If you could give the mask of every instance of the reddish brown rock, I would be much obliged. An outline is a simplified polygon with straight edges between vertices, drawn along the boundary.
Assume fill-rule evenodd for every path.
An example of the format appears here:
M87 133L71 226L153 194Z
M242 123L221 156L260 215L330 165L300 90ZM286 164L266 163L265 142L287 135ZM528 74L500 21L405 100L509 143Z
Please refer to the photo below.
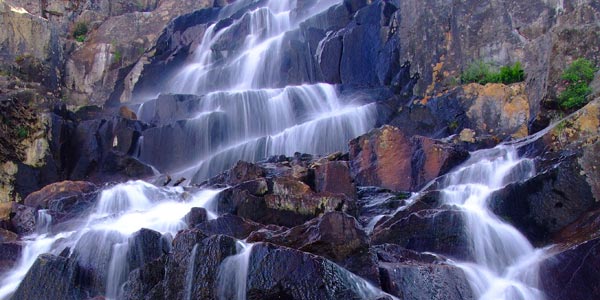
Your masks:
M97 190L97 186L92 183L83 181L63 181L48 185L40 190L30 194L25 198L24 203L25 205L36 208L47 208L50 201L57 199L74 197L93 192Z
M387 125L355 139L350 142L350 161L351 170L357 183L364 186L379 186L397 191L419 190L424 184L448 171L454 166L465 160L469 156L466 151L455 145L424 137L407 137L400 129Z
M366 185L379 186L394 190L409 190L412 182L411 171L411 150L409 137L405 136L399 129L391 126L385 126L374 130L367 134L350 141L350 149L351 169L354 174L356 182L360 185Z
M356 197L356 187L354 184L351 176L348 162L342 161L331 161L320 165L316 165L314 169L315 177L315 190L318 192L341 193L353 198Z

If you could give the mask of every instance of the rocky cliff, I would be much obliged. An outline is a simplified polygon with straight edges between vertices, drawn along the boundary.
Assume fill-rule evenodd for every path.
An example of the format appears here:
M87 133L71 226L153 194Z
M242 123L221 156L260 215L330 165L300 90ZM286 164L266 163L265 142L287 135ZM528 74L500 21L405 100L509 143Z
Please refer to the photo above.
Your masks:
M595 75L587 105L575 110L562 110L555 101L565 86L560 74L573 60L583 57L600 65L600 4L596 1L533 1L355 0L331 1L317 15L308 14L319 1L298 0L290 13L291 20L301 20L297 28L281 34L280 52L273 56L269 72L254 79L262 89L220 90L226 77L235 75L227 61L244 51L246 36L263 37L267 32L252 32L252 13L270 4L267 0L144 1L40 1L0 0L0 261L0 276L15 266L13 259L24 251L22 237L35 232L58 234L85 221L110 193L127 196L127 189L116 183L145 178L157 186L133 182L139 199L163 197L175 203L193 203L204 189L220 190L211 203L188 208L173 235L148 229L121 234L88 231L72 246L68 237L52 242L52 252L38 257L12 299L84 299L112 295L124 299L210 299L218 296L233 297L234 291L219 286L221 270L234 260L245 259L247 299L391 299L474 299L478 292L464 266L455 262L479 263L465 229L470 221L456 203L447 203L448 177L473 164L471 154L507 142L527 163L506 176L506 184L490 189L486 208L537 248L545 248L538 267L544 281L535 288L548 299L598 299L598 231L600 224L600 173L598 169L600 72ZM229 104L213 94L234 94L248 112L254 96L279 91L301 118L312 117L311 102L303 102L301 97L312 92L321 100L329 96L297 86L332 84L342 101L370 105L370 120L338 121L345 126L368 122L370 128L343 141L344 152L313 154L274 155L266 150L271 140L302 124L293 123L280 134L244 137L241 144L226 144L248 124L225 115ZM219 68L201 95L190 89L174 89L169 79L200 53L195 52L209 34L213 34L209 50ZM477 60L501 66L520 61L526 74L524 83L461 83L461 74ZM192 158L202 158L209 152L208 171L183 178L177 169L189 167ZM123 274L109 274L114 245L125 252L119 258L127 267ZM324 146L342 137L318 134L319 122L307 134L318 136ZM252 147L259 149L237 159L227 150ZM204 123L199 122L203 106L215 114ZM111 275L121 284L119 291L107 291ZM292 118L281 109L268 117ZM256 244L241 247L238 239ZM257 108L254 118L264 117Z

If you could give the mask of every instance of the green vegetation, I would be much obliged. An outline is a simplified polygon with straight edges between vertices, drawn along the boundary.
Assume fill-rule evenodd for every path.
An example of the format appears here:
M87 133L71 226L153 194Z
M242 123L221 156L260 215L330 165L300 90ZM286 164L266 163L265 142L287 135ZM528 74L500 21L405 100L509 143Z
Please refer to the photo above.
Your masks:
M73 32L73 37L79 42L84 42L86 38L86 36L88 32L88 27L87 23L83 22L78 22L77 24L76 22Z
M525 74L520 62L517 62L509 66L503 66L498 69L496 67L489 63L481 61L475 61L468 66L461 76L461 83L477 83L481 84L494 83L500 83L509 84L524 81L525 79Z
M121 62L122 56L122 54L120 50L118 49L116 49L114 53L114 63L118 63Z
M561 77L563 79L567 82L567 87L558 97L558 102L563 109L570 109L582 107L588 102L587 97L592 91L589 85L594 78L594 75L597 69L592 62L584 58L581 58L576 60L568 67L564 71Z
M19 126L18 128L17 126L16 132L19 139L25 139L29 134L29 132L27 128L23 126Z

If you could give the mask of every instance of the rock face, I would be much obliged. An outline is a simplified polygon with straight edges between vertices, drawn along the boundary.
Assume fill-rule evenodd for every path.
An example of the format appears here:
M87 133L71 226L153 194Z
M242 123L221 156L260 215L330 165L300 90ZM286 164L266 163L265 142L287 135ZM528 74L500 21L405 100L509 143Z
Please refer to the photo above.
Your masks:
M530 240L545 243L553 235L577 219L586 212L599 206L594 198L590 187L577 162L575 157L570 157L557 164L551 169L536 176L525 182L512 184L500 191L494 193L490 198L490 206L495 213L504 218L525 233Z
M389 126L384 126L356 139L350 141L350 166L357 183L361 185L379 186L397 191L417 191L426 183L448 171L468 157L468 153L460 147L422 137L409 138L400 129Z
M457 210L421 210L397 221L388 226L381 226L375 229L372 236L372 244L376 244L392 243L414 251L425 252L432 252L464 260L471 258L470 243L468 235L464 232L465 218L462 212Z
M81 271L77 265L76 261L72 259L48 254L43 254L38 258L25 277L18 289L11 297L15 299L73 299L71 300L86 298L86 296L81 288L85 283L82 277Z
M285 231L281 229L274 231L265 229L254 232L247 238L248 242L268 242L319 255L339 264L354 273L378 285L379 277L376 268L376 260L369 248L369 238L358 222L352 217L340 212L332 212Z
M599 280L595 275L600 269L600 239L593 239L572 247L550 257L542 263L540 272L546 275L542 283L548 299L597 299L600 295L600 290L598 287Z
M61 200L64 198L70 198L79 196L83 196L83 194L91 193L98 188L92 183L80 181L63 181L57 183L51 184L36 192L32 193L25 198L24 204L31 207L44 209L49 207L52 200ZM77 202L77 199L73 200Z
M385 244L376 247L377 254L380 261L379 266L381 277L383 290L393 295L407 299L475 299L464 273L460 268L445 263L435 256L426 254L419 254L395 245Z
M470 84L452 89L449 93L442 94L416 101L407 108L403 109L392 119L391 124L397 126L410 135L420 134L436 138L445 137L452 134L457 134L466 129L474 131L472 140L491 136L498 140L510 138L520 138L528 135L528 127L530 107L529 100L525 91L525 84L518 83L513 85L493 84L482 85L478 84Z

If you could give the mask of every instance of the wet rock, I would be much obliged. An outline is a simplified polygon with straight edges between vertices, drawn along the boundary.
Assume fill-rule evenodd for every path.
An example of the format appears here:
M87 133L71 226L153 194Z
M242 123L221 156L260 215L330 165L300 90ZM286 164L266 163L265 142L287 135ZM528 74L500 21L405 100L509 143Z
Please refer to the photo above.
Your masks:
M8 271L14 267L18 261L18 258L21 257L23 246L19 243L12 241L2 241L0 244L0 273L4 273L4 272Z
M361 299L370 298L360 291L361 284L356 282L354 277L336 265L319 257L292 249L275 246L271 244L255 244L252 249L249 260L247 288L247 299L251 300L260 299ZM228 291L228 297L236 291Z
M64 198L76 198L68 201L76 202L86 194L94 192L97 188L93 183L82 181L63 181L61 182L51 184L36 192L32 193L25 198L24 203L25 205L39 209L44 209L48 208L50 202L54 200L61 200Z
M0 229L0 243L11 242L15 241L18 239L18 235L15 233L11 231L1 228Z
M524 182L511 184L501 190L494 193L490 196L490 207L497 214L515 226L531 240L538 243L547 243L550 237L578 218L584 213L599 206L595 200L590 187L578 164L576 157L561 158L562 161L540 174Z
M182 299L186 280L186 273L189 263L190 254L197 243L199 243L208 236L201 231L194 229L180 231L174 238L172 252L167 258L165 266L165 277L162 286L164 294L164 299Z
M193 263L189 263L191 268L186 271L190 276L190 280L186 284L186 294L192 299L217 299L215 291L217 290L219 268L224 260L228 257L236 254L237 250L237 244L236 240L230 237L221 235L216 235L205 239L199 244L196 247L195 255L191 258Z
M540 268L540 274L544 274L541 281L543 289L548 299L552 300L565 299L597 299L600 295L600 291L599 287L600 281L596 275L600 270L600 239L596 238L571 247L553 255L542 262Z
M127 281L123 284L123 294L122 299L130 300L147 299L162 299L160 298L156 298L144 297L147 295L162 282L165 272L165 258L161 257L144 265L140 268L136 269L129 273Z
M51 255L52 254L41 254L30 269L18 288L12 296L13 299L31 300L36 299L42 300L61 299L74 300L87 298L84 289L86 283L82 277L83 275L81 270L74 259Z
M190 211L184 218L184 220L190 229L191 228L192 228L199 224L208 220L208 214L205 208L199 207L195 207L190 210Z
M348 162L342 161L331 161L320 165L315 166L314 170L315 176L315 192L339 193L344 194L351 198L356 198L356 189L351 176Z
M419 190L424 184L448 171L468 157L468 153L459 147L423 137L416 137L410 138L398 128L386 125L367 134L350 141L350 166L356 181L359 185L378 186L397 191Z
M231 213L262 224L272 224L290 227L302 224L308 220L327 212L334 211L343 211L353 215L356 211L356 205L355 201L343 194L316 193L304 182L288 177L276 177L268 182L269 190L264 196L256 196L246 190L241 190L240 187L252 187L252 191L258 185L260 192L264 192L264 185L261 183L257 185L260 181L254 182L250 185L242 185L222 191L216 202L216 211L220 213Z
M255 164L242 161L238 161L228 172L228 183L231 185L236 185L243 182L254 180L261 178L265 176L265 170L261 167Z
M155 260L163 254L170 252L170 246L168 242L164 240L162 234L156 231L144 228L133 234L129 239L128 244L127 255L126 253L128 268L132 270L142 266L148 262Z
M11 221L12 225L15 230L19 235L23 235L28 234L34 232L36 226L36 222L37 214L34 208L18 204L13 204L11 215Z
M322 256L337 263L358 275L370 280L378 285L379 277L377 273L375 258L369 250L369 238L355 218L341 212L329 212L302 225L284 231L281 229L268 233L263 230L253 233L246 239L250 242L263 241L285 246Z
M90 290L97 294L104 294L106 291L106 286L114 244L122 244L126 242L126 238L117 232L111 231L90 231L83 234L73 249L71 257L75 257L81 273L85 275L85 281Z
M432 252L464 260L471 258L469 236L464 232L465 224L465 220L462 212L457 210L452 210L430 209L413 213L395 222L388 226L380 226L375 229L372 236L372 244L376 245L380 244L389 243L396 244L408 249L423 252Z
M220 234L225 235L239 239L245 239L250 233L263 227L263 225L257 223L231 214L224 214L216 219L210 220L197 225L196 228L209 235L213 235Z

